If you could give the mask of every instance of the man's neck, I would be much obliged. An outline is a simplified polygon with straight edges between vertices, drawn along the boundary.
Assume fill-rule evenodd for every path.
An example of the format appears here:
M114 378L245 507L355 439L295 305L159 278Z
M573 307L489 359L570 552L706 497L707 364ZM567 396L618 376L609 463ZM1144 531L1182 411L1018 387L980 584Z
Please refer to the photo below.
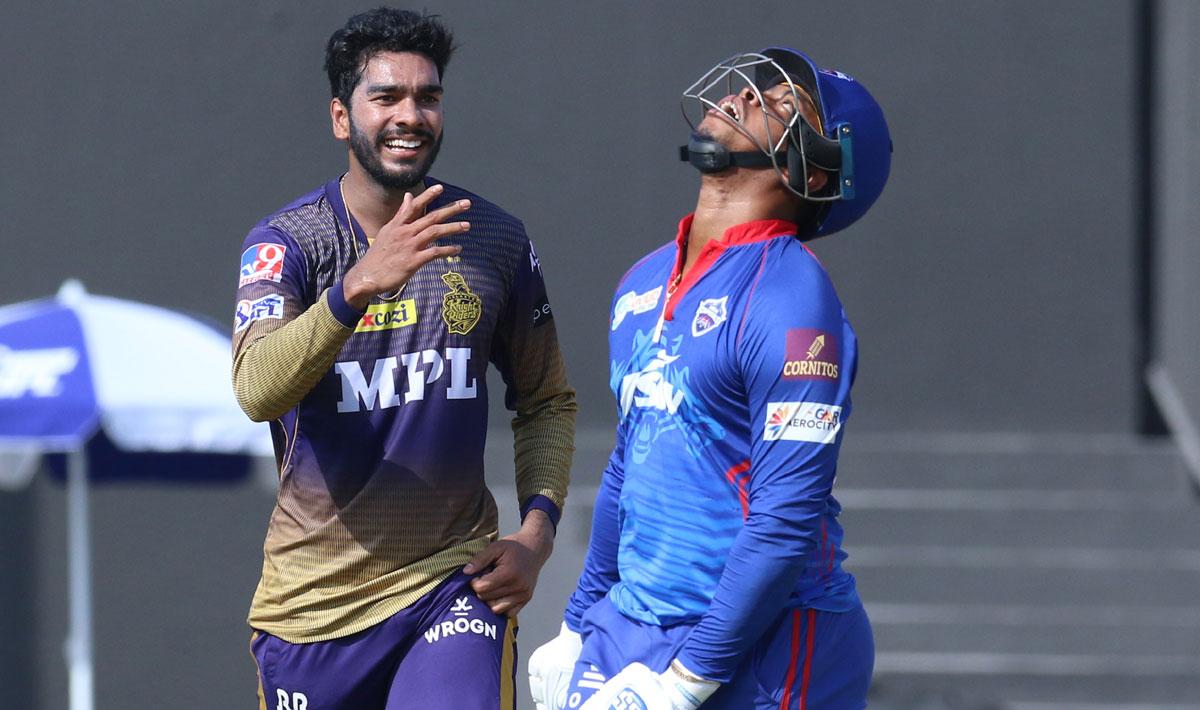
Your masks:
M751 221L767 219L794 220L796 206L773 171L758 171L759 174L743 174L749 171L739 170L742 174L703 176L697 204L688 238L685 268L694 262L707 243L715 239L721 239L728 228Z
M411 192L414 197L425 190L424 179L407 191L386 188L374 180L352 160L351 166L342 182L342 191L347 207L368 239L373 239L377 232L395 216L403 201L406 192Z

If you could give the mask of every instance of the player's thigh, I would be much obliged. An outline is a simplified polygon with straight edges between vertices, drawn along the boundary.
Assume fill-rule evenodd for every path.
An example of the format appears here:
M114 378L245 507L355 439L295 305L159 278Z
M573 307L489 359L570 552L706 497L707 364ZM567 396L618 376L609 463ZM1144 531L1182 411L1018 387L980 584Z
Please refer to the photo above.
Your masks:
M583 645L568 688L566 709L575 710L594 694L606 681L631 663L640 662L657 672L665 670L691 627L679 626L666 629L632 620L624 616L605 598L593 605L585 614L582 620Z
M250 646L258 668L260 705L267 710L354 710L382 708L387 694L391 668L395 661L395 644L386 639L386 629L377 627L337 641L293 644L266 633L255 631Z
M418 707L433 710L513 710L515 706L515 675L517 663L516 637L517 620L496 614L464 583L460 590L447 597L446 603L433 611L395 671L389 690L387 708L393 710Z
M785 709L860 710L865 707L874 661L873 635L865 612L860 607L851 611L839 613L802 609L787 610L768 630L739 667L732 682L722 687L705 705L705 710Z

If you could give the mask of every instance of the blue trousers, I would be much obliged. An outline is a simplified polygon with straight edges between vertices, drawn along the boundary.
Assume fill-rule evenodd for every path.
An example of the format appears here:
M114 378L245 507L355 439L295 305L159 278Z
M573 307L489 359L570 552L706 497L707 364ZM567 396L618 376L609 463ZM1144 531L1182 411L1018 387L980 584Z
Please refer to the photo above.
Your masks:
M705 704L702 710L858 710L865 708L874 661L874 641L866 611L861 607L839 613L797 608L783 611L741 661L731 682L722 686ZM608 679L632 662L641 662L658 673L665 670L691 632L691 624L661 627L624 617L606 598L594 605L582 618L583 647L567 695L567 710L578 708Z

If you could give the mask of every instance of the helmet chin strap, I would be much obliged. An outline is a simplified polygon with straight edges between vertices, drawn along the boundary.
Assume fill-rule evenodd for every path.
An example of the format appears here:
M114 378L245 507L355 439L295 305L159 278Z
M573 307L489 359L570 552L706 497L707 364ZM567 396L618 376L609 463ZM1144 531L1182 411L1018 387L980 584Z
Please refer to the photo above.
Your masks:
M698 137L693 137L686 146L680 146L680 160L688 162L702 173L717 173L733 167L760 168L773 168L776 164L770 156L760 151L733 152L715 140ZM781 164L787 164L787 152L781 152L776 155L776 160Z

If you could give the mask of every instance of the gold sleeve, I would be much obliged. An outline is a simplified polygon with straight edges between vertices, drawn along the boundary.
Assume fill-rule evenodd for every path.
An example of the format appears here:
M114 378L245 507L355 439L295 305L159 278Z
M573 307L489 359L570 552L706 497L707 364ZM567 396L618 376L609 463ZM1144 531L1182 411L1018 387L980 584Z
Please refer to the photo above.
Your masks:
M317 302L293 319L284 323L267 320L257 322L234 341L233 384L238 403L251 420L260 422L276 419L297 405L329 370L337 354L354 331L336 320L328 304L328 289Z
M548 323L526 333L514 350L512 369L516 414L512 421L514 436L514 457L518 503L522 504L534 495L547 496L561 511L566 498L574 447L575 420L577 409L575 393L568 383L562 355L558 345L553 323Z

